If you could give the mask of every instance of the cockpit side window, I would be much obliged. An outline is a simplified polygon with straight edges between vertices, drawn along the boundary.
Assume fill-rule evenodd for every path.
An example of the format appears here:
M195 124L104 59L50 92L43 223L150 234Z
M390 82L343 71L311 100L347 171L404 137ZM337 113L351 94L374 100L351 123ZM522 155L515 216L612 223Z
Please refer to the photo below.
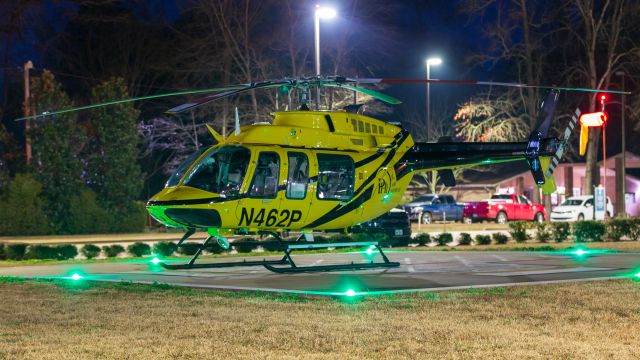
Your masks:
M286 195L287 199L305 199L309 175L309 164L307 155L299 152L288 152L288 173Z
M319 174L317 184L317 198L324 200L342 200L340 201L350 200L354 194L355 168L354 163L352 158L346 155L322 154L317 154Z
M226 196L233 196L239 193L250 159L250 151L244 147L234 146L223 146L210 152L200 160L184 181L183 185L192 187Z
M275 198L277 194L280 168L280 160L278 154L274 152L261 152L259 155L258 160L251 185L250 187L249 196L255 198Z

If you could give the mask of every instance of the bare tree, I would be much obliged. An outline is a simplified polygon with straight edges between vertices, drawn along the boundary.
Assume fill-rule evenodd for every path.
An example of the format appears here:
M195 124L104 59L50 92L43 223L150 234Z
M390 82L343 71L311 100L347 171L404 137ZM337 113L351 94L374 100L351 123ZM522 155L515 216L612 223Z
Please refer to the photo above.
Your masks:
M568 71L569 77L591 88L601 89L609 87L612 75L626 64L640 60L640 53L638 45L632 39L625 35L627 28L635 24L637 16L640 12L639 4L637 2L618 0L567 0L566 5L567 23L566 30L569 35L569 41L581 52L582 56L578 56ZM596 166L601 132L600 128L592 128L589 133L589 144L587 152L585 181L583 185L585 193L592 194L593 185L599 183L598 170ZM592 112L596 110L598 93L590 93L588 111Z

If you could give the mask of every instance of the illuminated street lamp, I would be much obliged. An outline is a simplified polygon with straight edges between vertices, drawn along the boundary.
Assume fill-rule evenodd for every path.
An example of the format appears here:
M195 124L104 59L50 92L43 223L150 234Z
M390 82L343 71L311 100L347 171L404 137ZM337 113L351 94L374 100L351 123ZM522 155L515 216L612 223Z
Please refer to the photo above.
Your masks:
M320 19L330 19L336 17L336 10L332 8L322 7L318 4L316 4L315 17L315 54L316 76L319 78L321 74L320 65ZM320 99L320 86L318 85L316 92L316 109L319 109Z
M426 119L427 117L426 126L426 141L429 141L429 133L431 121L430 116L430 84L431 83L427 82L426 87ZM442 64L442 58L428 58L426 61L426 75L427 73L426 79L430 81L430 67L433 65L438 65Z

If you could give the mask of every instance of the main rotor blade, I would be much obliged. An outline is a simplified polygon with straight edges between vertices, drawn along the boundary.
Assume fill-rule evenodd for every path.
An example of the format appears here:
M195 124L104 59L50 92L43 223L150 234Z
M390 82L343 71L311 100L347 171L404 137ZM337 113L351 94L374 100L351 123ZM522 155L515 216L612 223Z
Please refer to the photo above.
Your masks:
M190 102L171 108L164 113L170 115L175 115L194 108L201 106L218 99L234 95L243 92L256 89L260 89L276 87L289 84L292 82L288 80L283 80L281 81L267 81L258 83L244 84L240 87L231 87L224 90L229 90L221 93L211 94L201 98L196 99Z
M594 92L599 93L622 94L627 95L632 93L628 91L601 89L597 89L577 87L566 87L546 85L532 85L520 83L515 83L488 81L464 80L436 79L411 79L389 78L345 78L345 82L353 82L367 84L386 84L403 83L419 83L450 84L482 85L489 86L499 86L523 88L555 89L563 91Z
M31 119L36 119L40 117L55 115L90 109L113 105L144 100L154 99L166 97L214 92L235 89L245 85L234 85L225 87L196 90L191 90L168 93L132 98L118 100L102 103L83 106L68 109L53 111L46 111L36 115L23 117L15 119L14 121L19 121Z
M328 82L326 83L322 83L321 82L322 86L331 87L339 87L362 93L368 95L372 97L390 104L396 105L402 103L401 101L395 98L376 91L356 86L348 85L342 83L336 82Z

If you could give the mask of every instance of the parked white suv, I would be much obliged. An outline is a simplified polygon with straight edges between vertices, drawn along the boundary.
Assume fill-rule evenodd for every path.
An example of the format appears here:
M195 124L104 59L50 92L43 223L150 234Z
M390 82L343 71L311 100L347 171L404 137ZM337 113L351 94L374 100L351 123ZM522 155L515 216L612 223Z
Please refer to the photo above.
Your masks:
M586 196L582 196L570 197L568 198L558 206L551 211L550 219L552 222L567 221L574 221L589 220L593 219L594 207L594 203L593 196L588 195ZM614 216L613 207L610 199L608 196L606 207L607 217L610 218Z

